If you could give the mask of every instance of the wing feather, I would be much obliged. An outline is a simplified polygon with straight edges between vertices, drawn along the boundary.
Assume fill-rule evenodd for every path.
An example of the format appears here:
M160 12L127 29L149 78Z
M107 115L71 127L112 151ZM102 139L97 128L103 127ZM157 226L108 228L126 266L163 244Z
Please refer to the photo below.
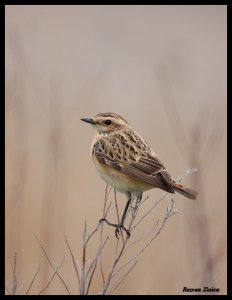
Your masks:
M172 185L172 179L171 177L160 160L156 155L151 152L147 153L147 157L143 157L138 154L136 158L129 159L130 154L125 161L125 156L119 156L118 153L117 148L115 148L115 140L113 141L109 139L104 138L104 140L99 138L93 147L96 157L100 163L107 165L123 173L136 179L144 182L150 184L169 192L174 192ZM129 148L118 139L116 144L117 144L121 151L119 152L129 153L125 151ZM111 146L110 147L110 151L107 151L107 147ZM111 147L113 143L114 147Z

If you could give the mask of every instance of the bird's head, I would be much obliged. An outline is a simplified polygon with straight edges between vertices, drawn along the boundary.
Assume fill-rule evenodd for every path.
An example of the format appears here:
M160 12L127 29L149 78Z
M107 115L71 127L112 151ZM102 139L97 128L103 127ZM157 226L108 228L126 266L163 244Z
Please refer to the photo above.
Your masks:
M106 135L117 131L126 128L124 127L129 127L129 124L125 119L118 115L114 113L100 113L95 116L96 117L90 118L82 118L81 120L85 122L89 123L95 127L98 131L99 134Z

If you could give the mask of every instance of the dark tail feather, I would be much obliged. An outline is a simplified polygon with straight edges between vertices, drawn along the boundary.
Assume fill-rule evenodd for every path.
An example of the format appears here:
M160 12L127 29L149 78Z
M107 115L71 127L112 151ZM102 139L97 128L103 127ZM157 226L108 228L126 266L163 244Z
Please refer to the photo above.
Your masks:
M173 182L173 187L175 191L183 195L188 198L195 200L197 198L197 194L199 194L194 190L190 188L184 186L179 183L178 183L174 181Z

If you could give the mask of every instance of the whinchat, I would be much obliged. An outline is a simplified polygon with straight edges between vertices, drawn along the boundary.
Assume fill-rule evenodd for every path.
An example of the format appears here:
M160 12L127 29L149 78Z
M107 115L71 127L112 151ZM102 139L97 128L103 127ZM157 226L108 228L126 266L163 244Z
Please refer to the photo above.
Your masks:
M101 221L105 221L110 225L116 227L116 237L118 237L119 229L125 230L129 238L130 233L124 226L125 217L132 198L135 194L140 201L144 191L154 188L159 188L170 193L175 193L175 191L191 199L196 199L197 192L189 187L184 186L172 178L159 158L142 137L136 132L132 128L126 120L120 116L114 113L100 113L92 118L83 118L82 121L89 123L97 130L91 147L91 157L101 177L111 186L116 190L127 195L128 200L119 224L113 224L102 218Z

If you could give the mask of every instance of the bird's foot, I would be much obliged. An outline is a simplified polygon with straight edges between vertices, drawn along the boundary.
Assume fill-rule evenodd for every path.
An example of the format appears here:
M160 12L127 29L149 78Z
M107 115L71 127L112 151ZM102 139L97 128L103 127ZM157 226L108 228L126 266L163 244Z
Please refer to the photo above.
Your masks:
M122 233L122 229L126 232L128 240L130 238L130 234L129 230L125 228L122 224L117 224L117 227L115 231L115 235L117 239L119 238L119 234Z
M115 227L116 227L115 231L115 235L118 240L119 238L120 233L122 233L122 229L126 232L127 236L127 238L130 238L130 234L129 230L125 228L123 224L115 224L108 221L107 219L103 218L99 220L99 223L101 223L105 221L108 225Z

